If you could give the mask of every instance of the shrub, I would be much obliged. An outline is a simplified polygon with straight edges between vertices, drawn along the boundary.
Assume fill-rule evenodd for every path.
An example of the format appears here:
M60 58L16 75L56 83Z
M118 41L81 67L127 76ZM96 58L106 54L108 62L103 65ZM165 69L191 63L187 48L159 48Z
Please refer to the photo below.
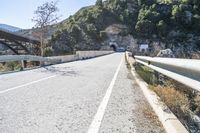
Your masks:
M136 64L135 67L136 72L138 73L143 80L149 84L153 84L155 81L155 77L152 70L145 66L143 66Z
M100 31L100 36L102 40L106 40L108 37L106 31Z
M1 62L0 64L0 71L3 71L4 70L4 66Z
M157 27L158 35L163 36L165 36L167 32L166 33L167 29L167 24L162 20L161 19L157 25Z
M21 69L21 66L19 62L7 62L4 67L6 71L11 71Z
M52 56L53 55L53 51L52 47L46 47L44 50L44 56Z
M97 6L103 7L103 3L102 0L97 0L96 3Z
M152 34L154 30L154 24L150 21L145 19L145 20L138 21L135 27L136 31L143 34L148 35Z

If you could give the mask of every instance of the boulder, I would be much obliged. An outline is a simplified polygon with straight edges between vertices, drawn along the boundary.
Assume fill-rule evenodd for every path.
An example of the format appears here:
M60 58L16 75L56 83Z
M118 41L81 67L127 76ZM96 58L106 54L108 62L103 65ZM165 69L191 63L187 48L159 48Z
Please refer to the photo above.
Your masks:
M160 50L160 51L157 55L157 57L163 57L174 58L174 55L171 49L166 49L164 50Z

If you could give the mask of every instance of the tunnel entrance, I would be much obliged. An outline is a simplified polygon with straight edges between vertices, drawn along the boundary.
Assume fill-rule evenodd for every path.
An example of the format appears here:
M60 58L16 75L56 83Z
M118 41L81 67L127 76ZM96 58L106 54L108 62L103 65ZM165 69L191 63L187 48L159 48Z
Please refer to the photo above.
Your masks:
M117 46L113 44L109 46L111 47L110 48L114 49L113 50L113 51L117 51Z

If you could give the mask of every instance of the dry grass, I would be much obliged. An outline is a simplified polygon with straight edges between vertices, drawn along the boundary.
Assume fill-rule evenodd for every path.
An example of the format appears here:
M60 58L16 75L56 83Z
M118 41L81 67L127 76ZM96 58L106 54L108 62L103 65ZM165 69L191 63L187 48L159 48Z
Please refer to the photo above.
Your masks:
M144 81L146 81L149 85L151 90L152 90L157 93L157 94L161 99L169 108L179 119L185 126L188 130L192 129L196 129L192 132L200 131L194 120L191 114L191 112L192 112L198 116L200 116L200 93L172 79L165 77L161 80L164 81L161 83L156 81L157 79L154 80L154 82L152 82L153 76L155 73L150 71L142 66L140 65L136 66L135 65L136 71ZM146 111L144 112L148 115L146 116L152 116Z
M156 125L160 127L162 127L162 125L158 118L158 117L154 112L154 110L153 112L150 106L146 104L146 105L143 106L142 109L144 116L148 119L152 121L150 122L152 122Z
M129 63L128 58L125 54L126 65L128 69L131 69L131 65Z
M173 112L178 116L181 116L189 110L189 105L190 103L188 98L184 93L180 93L182 92L176 90L175 88L166 86L162 86L158 85L160 86L151 86L150 88L157 93L157 94L161 99L172 111Z
M194 99L194 106L196 106L195 111L194 110L195 114L199 115L200 113L200 95L197 95Z

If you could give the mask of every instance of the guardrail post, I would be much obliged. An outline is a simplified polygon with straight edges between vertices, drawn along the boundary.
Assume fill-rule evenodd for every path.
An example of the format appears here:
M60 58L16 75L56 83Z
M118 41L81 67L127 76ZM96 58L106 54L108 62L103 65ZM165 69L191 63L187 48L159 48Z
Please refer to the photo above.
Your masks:
M41 67L44 66L45 63L42 61L40 61L40 65Z
M25 66L25 64L24 60L21 60L21 70L24 70Z

